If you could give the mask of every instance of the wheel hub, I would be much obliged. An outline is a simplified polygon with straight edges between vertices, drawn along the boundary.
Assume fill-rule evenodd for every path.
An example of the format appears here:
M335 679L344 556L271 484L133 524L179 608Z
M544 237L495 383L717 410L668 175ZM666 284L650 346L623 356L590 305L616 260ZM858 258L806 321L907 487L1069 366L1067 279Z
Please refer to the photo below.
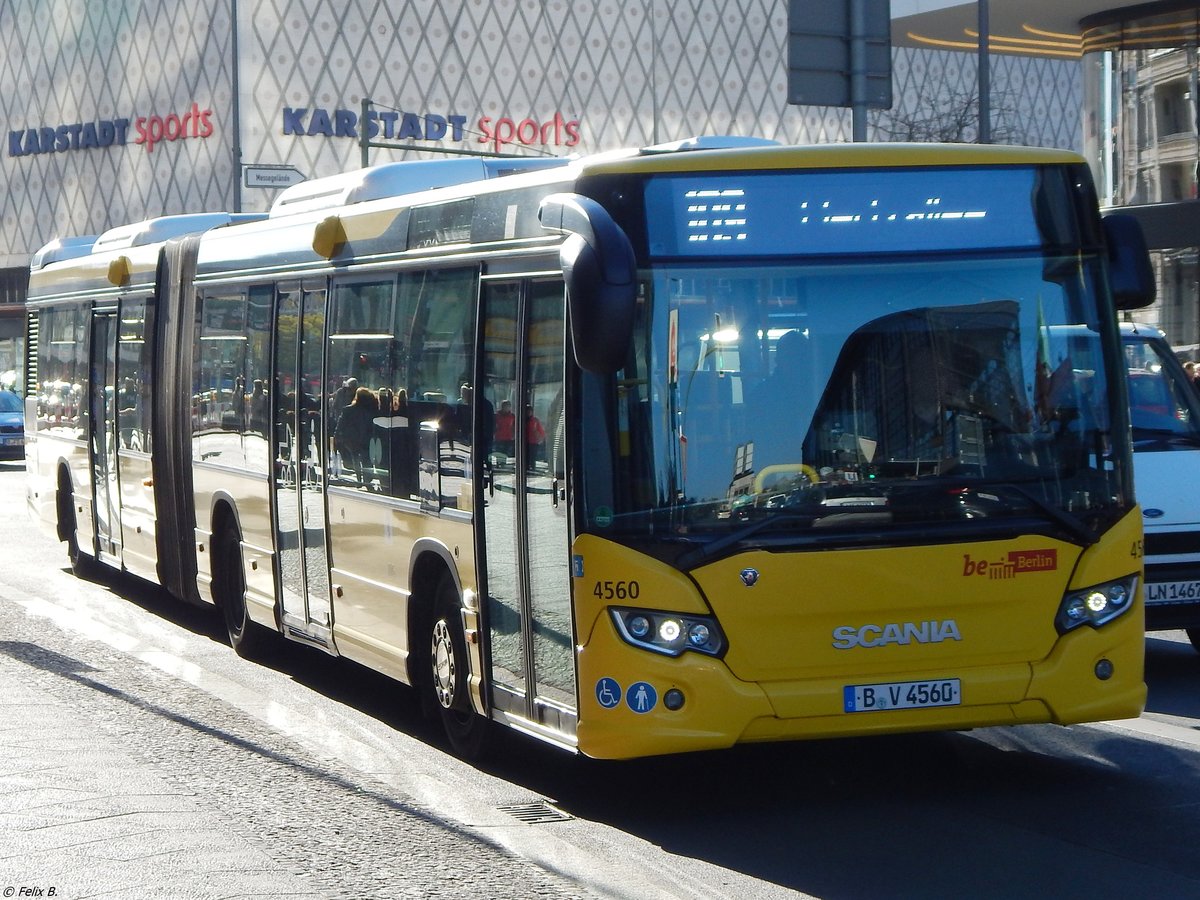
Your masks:
M456 663L448 625L444 620L440 620L434 625L432 647L432 662L434 689L435 695L440 705L445 709L452 709L454 702L454 694Z

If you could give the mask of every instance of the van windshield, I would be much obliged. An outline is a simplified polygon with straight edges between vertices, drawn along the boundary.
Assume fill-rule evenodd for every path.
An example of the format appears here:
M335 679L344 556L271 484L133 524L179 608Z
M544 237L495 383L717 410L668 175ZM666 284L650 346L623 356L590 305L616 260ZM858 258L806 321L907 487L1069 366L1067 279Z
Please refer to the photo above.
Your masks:
M1128 372L1131 422L1136 450L1167 449L1182 446L1170 438L1186 438L1185 447L1193 440L1200 443L1200 405L1195 388L1189 381L1185 370L1176 359L1169 345L1162 338L1127 334L1123 336L1124 351Z

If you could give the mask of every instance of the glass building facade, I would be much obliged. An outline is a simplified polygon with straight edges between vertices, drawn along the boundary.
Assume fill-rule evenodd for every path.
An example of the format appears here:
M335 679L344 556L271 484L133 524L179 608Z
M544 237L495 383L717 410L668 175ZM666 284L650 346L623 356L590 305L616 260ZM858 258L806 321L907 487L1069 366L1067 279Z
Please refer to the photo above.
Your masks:
M4 120L5 151L0 158L0 370L20 358L24 283L31 254L52 238L101 232L115 225L176 213L267 210L289 176L316 178L361 166L360 124L364 100L370 100L370 125L396 149L370 149L370 163L436 156L438 151L491 150L537 154L583 153L671 141L699 134L752 134L788 143L824 143L851 139L850 110L787 104L788 0L362 0L124 0L118 4L69 0L11 0L0 4L0 118ZM893 51L894 107L870 116L869 140L976 140L976 61L964 53L896 46ZM1078 60L1005 58L993 62L994 141L1080 149Z

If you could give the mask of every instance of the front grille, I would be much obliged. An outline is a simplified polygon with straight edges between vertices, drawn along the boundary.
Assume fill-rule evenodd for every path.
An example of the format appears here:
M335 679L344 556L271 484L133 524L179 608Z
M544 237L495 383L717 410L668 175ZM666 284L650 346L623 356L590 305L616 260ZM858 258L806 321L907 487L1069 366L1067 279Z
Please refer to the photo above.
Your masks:
M1151 556L1200 553L1200 531L1189 531L1185 532L1146 533L1144 537L1145 554Z

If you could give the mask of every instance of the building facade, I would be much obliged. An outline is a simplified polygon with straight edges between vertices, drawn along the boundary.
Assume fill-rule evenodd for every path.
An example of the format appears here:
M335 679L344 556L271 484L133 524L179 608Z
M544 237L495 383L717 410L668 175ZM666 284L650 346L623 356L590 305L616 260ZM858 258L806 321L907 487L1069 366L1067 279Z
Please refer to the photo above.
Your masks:
M1103 197L1109 205L1128 207L1141 218L1150 240L1159 288L1159 301L1144 319L1166 331L1177 352L1200 358L1200 204L1197 200L1197 177L1200 164L1200 5L1157 2L1127 10L1113 10L1082 20L1085 98L1084 141Z
M1197 107L1200 62L1200 3L1171 0L1124 5L1100 0L891 0L894 44L942 48L966 54L977 53L981 25L980 10L987 12L990 54L1078 61L1083 93L1081 116L1083 146L1105 206L1129 212L1141 221L1150 246L1158 283L1158 299L1152 307L1134 313L1131 318L1161 327L1181 355L1200 360L1200 272L1196 266L1200 234L1200 203L1197 199L1197 170L1200 161Z
M21 357L23 283L31 254L54 237L97 233L118 224L182 212L265 210L289 180L334 174L362 165L361 131L365 121L370 140L395 146L368 148L369 163L436 156L436 151L566 154L664 142L699 134L753 134L792 144L850 140L850 113L842 109L790 106L787 101L788 0L383 0L197 0L189 5L157 0L99 3L82 0L10 0L0 6L0 105L6 142L0 177L0 373L16 367ZM975 58L953 50L899 45L893 50L895 106L871 116L869 138L975 140L978 108ZM992 62L993 140L1080 149L1082 89L1078 61L1042 56L1003 56Z

